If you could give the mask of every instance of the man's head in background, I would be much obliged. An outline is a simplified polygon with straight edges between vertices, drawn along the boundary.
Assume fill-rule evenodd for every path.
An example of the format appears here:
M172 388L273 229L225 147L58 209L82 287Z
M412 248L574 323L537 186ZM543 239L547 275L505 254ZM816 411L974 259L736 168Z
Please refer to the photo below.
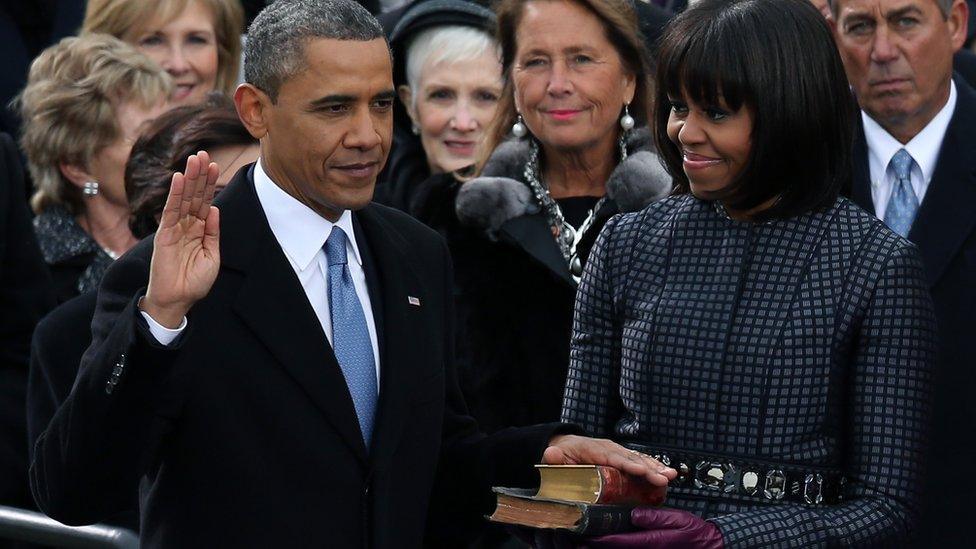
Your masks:
M829 0L832 24L848 77L862 109L900 142L906 143L927 125L948 101L953 66L953 54L964 44L967 28L968 8L964 0Z

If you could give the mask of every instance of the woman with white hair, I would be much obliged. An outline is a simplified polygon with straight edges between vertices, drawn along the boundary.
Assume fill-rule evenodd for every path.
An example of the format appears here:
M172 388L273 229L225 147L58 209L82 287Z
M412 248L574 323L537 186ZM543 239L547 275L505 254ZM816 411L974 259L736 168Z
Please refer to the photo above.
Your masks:
M390 40L394 55L394 79L401 102L396 106L394 144L387 166L378 179L377 200L407 211L419 185L431 175L461 171L474 165L478 156L485 129L495 114L502 87L499 50L490 32L495 18L490 10L474 3L457 0L427 0L411 6L393 29Z

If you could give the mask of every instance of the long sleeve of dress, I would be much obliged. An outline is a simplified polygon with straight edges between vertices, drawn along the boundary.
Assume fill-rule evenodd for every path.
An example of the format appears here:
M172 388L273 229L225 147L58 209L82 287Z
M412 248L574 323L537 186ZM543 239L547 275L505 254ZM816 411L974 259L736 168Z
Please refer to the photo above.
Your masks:
M905 542L916 521L931 397L930 380L936 352L935 317L916 248L841 200L833 211L766 226L745 225L716 214L711 205L678 196L639 215L617 217L606 226L591 255L577 297L571 358L561 419L581 424L590 435L640 442L649 446L728 456L742 456L802 468L807 466L837 469L848 480L841 503L817 506L744 498L734 499L686 484L674 487L668 505L695 512L717 523L728 547L890 546Z
M570 359L561 418L563 422L579 424L589 436L605 436L613 432L614 422L621 407L619 392L621 339L619 318L616 313L617 293L612 283L611 266L628 263L631 246L620 240L634 241L634 233L621 238L614 232L621 216L616 216L607 222L595 244L588 261L577 295Z
M929 294L924 285L920 261L914 248L903 246L890 257L871 296L855 345L848 407L850 420L846 472L849 481L844 504L818 508L795 504L774 506L731 514L714 519L723 534L727 547L818 546L889 546L904 542L915 519L923 463L930 396L930 377L936 351L934 315Z

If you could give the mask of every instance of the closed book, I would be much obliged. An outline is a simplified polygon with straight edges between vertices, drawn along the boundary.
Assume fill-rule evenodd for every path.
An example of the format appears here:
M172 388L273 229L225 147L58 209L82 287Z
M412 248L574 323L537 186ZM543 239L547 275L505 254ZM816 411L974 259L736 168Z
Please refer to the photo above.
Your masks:
M492 489L497 495L497 502L495 511L488 519L494 522L544 529L563 529L585 536L595 536L633 530L630 520L631 505L607 505L573 501L564 501L544 499L535 495L533 490L497 487Z
M542 499L570 501L599 504L662 505L665 495L663 490L650 484L645 478L628 475L613 467L590 465L536 465L540 477L540 487L535 496Z

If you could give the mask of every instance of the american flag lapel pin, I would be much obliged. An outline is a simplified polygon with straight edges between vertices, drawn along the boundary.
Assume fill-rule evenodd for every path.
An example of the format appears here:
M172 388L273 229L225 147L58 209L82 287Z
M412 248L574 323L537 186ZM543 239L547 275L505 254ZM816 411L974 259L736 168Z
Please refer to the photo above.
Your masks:
M409 305L415 306L419 307L421 304L420 299L416 297L412 296L408 296L408 301Z

